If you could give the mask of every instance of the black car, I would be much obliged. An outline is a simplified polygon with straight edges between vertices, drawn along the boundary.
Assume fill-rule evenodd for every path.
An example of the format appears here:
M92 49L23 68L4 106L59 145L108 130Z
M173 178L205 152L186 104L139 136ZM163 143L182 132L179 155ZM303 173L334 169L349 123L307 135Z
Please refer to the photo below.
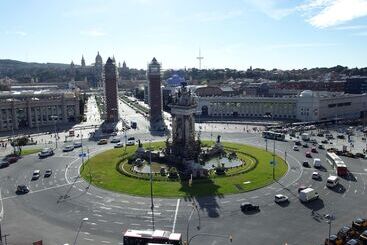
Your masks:
M29 188L25 185L18 185L17 188L16 193L19 194L25 194L29 192Z
M6 160L1 160L0 163L0 168L4 168L9 166L9 162Z
M307 161L305 161L302 163L303 167L310 167L309 162Z
M322 133L318 133L317 136L320 137L324 137L324 134Z
M242 202L240 207L242 212L258 211L260 211L260 209L258 205L254 205L248 202L244 202L243 204Z
M44 174L44 177L47 178L51 176L52 174L52 170L51 169L47 169Z
M329 143L328 140L322 140L321 143L324 144L328 144Z

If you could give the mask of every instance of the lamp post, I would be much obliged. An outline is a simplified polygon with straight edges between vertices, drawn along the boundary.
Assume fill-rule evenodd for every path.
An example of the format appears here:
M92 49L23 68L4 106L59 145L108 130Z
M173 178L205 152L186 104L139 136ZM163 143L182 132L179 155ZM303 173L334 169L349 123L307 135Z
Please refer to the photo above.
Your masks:
M195 211L197 211L199 222L198 226L197 227L198 230L200 230L201 225L201 221L199 211L195 202L193 202L192 205L192 209L189 216L187 223L186 232L186 238L187 244L189 244L192 238L189 239L189 228L191 219L194 212Z
M328 226L329 224L328 235L328 245L331 245L330 238L331 236L331 232L332 220L336 219L335 218L333 214L326 214L325 217L327 220Z
M75 239L73 245L76 245L77 239L81 230L83 223L89 220L86 216L85 218L82 219L79 225Z
M152 150L151 145L151 141L152 141L150 138L149 143L149 157L150 173L150 188L151 204L152 221L153 228L153 232L155 229L154 214L154 210L153 193L153 184L152 169L151 152Z
M273 171L272 172L273 180L275 180L275 163L276 165L275 158L275 138L273 141L273 161L272 159Z
M55 136L55 146L56 150L58 146L57 144L58 138L57 131L57 127L56 125L58 117L57 115L52 115L51 118L52 119L54 120L54 124Z

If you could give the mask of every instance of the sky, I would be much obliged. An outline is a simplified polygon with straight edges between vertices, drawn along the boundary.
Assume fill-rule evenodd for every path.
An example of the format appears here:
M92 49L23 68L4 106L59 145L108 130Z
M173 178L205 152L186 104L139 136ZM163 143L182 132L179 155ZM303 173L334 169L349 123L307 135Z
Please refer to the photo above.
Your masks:
M65 0L61 1L39 0L0 0L0 59L12 59L30 62L79 63L83 54L88 65L93 64L98 50L104 61L113 54L118 62L126 61L127 66L134 68L146 68L148 62L155 56L164 69L172 69L198 67L199 48L203 57L202 68L230 68L244 70L250 67L270 69L296 69L342 65L352 67L367 67L367 0L142 0Z

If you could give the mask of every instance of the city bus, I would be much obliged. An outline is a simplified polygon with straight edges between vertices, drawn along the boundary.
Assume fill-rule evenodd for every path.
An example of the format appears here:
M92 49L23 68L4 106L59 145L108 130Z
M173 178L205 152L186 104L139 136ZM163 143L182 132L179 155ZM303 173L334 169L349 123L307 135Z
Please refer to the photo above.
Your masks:
M348 174L348 170L347 167L341 158L334 153L330 152L327 152L327 160L333 168L335 168L337 175L342 176L344 176Z
M283 141L285 140L285 134L281 133L279 133L271 131L265 131L262 133L262 137L268 139Z
M140 244L138 245L159 244L183 245L182 244L182 235L179 233L173 233L169 231L159 230L135 230L129 229L124 233L123 238L123 244L126 245L133 245Z

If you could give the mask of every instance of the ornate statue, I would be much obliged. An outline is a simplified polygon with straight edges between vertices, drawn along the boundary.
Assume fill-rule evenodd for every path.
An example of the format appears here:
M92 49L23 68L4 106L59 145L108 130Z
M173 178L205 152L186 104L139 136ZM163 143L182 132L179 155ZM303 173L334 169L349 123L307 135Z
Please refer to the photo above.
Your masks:
M215 143L220 143L220 140L221 136L219 134L217 137L217 142Z

